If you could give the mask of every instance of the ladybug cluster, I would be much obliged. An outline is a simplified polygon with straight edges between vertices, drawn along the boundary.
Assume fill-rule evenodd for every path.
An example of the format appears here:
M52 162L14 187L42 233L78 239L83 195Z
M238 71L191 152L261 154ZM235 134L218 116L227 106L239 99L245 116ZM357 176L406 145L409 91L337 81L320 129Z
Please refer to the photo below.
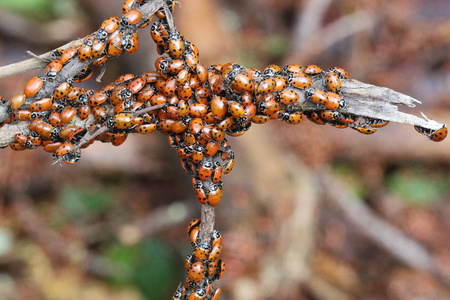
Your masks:
M185 267L187 274L184 285L179 286L173 296L172 300L179 300L183 299L192 300L217 300L221 293L221 289L212 287L212 283L222 277L225 271L225 263L219 258L222 251L222 238L220 234L217 230L213 230L208 241L201 242L199 236L200 219L193 219L187 228L187 233L193 247L192 253L188 255L185 261Z
M206 67L199 62L199 50L171 25L168 14L175 9L175 1L166 1L165 9L161 9L154 14L159 19L150 26L150 35L160 56L155 62L155 70L138 75L124 74L98 91L83 88L74 84L90 79L93 73L91 66L105 66L108 59L126 53L135 53L139 47L137 29L144 28L151 24L153 16L144 17L139 9L147 0L126 0L123 5L123 16L107 18L97 31L85 38L80 46L54 52L43 76L35 76L28 81L23 92L8 99L0 98L8 107L11 117L3 123L28 122L27 133L17 133L10 147L15 150L33 149L39 147L52 154L55 160L73 164L79 160L82 148L86 148L96 140L120 146L131 133L146 134L158 131L167 136L171 147L175 149L185 172L191 176L196 197L201 204L215 206L219 204L223 194L222 176L231 172L234 165L234 153L225 136L242 136L254 123L261 124L273 119L283 121L289 124L301 124L304 115L310 121L320 125L328 124L338 128L351 128L363 134L373 134L379 128L388 125L387 121L349 114L345 110L347 103L341 92L342 81L349 79L349 74L338 66L325 71L315 65L304 66L293 64L284 66L270 65L261 71L253 68L246 68L236 63L230 63ZM178 288L172 299L218 299L221 292L220 288L214 289L211 284L222 277L226 265L219 258L222 247L222 239L218 231L212 231L210 241L200 243L198 237L200 220L193 220L188 228L188 234L194 249L186 260L187 279L184 285ZM61 83L47 96L43 90L46 84L60 83L63 69L73 62L82 62L85 66L82 71ZM431 130L415 126L417 131L435 141L442 141L447 135L447 127Z

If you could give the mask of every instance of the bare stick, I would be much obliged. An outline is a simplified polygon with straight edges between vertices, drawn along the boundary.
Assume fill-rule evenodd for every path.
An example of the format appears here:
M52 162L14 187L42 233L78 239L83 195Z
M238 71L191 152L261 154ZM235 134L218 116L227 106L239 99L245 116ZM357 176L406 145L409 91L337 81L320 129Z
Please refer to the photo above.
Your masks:
M0 79L6 77L12 76L18 74L19 74L33 70L42 69L46 67L48 63L45 62L45 60L51 59L53 50L35 57L19 62L0 67ZM77 39L79 40L72 41L62 46L56 49L67 49L73 47L77 47L81 44L83 39Z
M207 242L209 242L211 238L211 234L214 229L215 223L215 214L214 207L207 205L202 205L201 216L201 222L199 231L200 237L200 243Z
M394 122L398 123L414 125L433 130L437 130L443 127L444 123L434 121L428 118L423 118L399 111L398 106L414 107L421 102L406 95L384 87L380 87L353 80L342 80L342 96L347 102L346 108L341 109L342 112ZM14 135L17 133L27 133L28 127L26 122L20 122L16 124L7 124L2 127L0 131L0 147L5 147L14 141ZM304 94L304 90L297 90L301 96L295 105L304 111L317 110L319 109L317 105L305 100ZM10 117L7 111L7 106L0 106L0 120L5 120ZM90 119L83 121L76 119L72 125L82 125L86 128L95 121ZM153 110L161 108L163 105L150 107L139 111L134 114L138 115ZM323 83L320 79L314 82L314 87L323 88Z
M77 74L93 61L93 59L82 63L77 57L73 59L59 72L54 81L46 81L40 91L35 96L28 98L26 103L31 103L35 100L41 99L49 96L56 87L70 78ZM0 78L22 73L31 70L44 68L47 64L39 59L33 58L28 60L0 68ZM159 9L164 6L165 0L155 0L141 6L140 9L143 15L143 19L149 18ZM81 45L83 39L79 39L79 40L71 42L59 48L68 49L66 48L75 47ZM41 58L46 59L51 58L51 52L49 52L40 56ZM136 29L140 23L133 25ZM0 117L0 122L5 120Z
M355 195L346 192L342 182L338 182L334 177L329 175L331 171L323 171L319 176L324 190L328 198L339 206L343 211L347 217L357 228L398 259L412 268L428 272L442 279L443 275L439 271L433 258L426 248L416 241L408 237L395 227L378 217L373 213L364 205L362 200L357 198ZM449 282L447 278L444 282Z

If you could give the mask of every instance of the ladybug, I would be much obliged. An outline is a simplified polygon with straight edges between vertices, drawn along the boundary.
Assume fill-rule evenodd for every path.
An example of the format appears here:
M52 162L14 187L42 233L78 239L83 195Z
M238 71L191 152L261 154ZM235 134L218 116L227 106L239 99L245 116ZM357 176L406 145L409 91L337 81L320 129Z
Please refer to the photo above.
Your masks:
M306 97L310 100L318 104L324 105L328 103L328 97L326 93L318 89L307 89L306 92Z
M218 127L214 127L211 129L210 136L211 138L217 141L222 141L225 137L225 131L222 129L216 128Z
M194 90L194 95L196 100L201 103L203 104L207 104L209 102L209 98L210 92L208 88L207 87L203 87L195 88L191 85L190 85ZM193 78L192 76L191 78Z
M172 300L182 300L184 296L185 292L184 287L179 286L172 297Z
M118 34L111 37L107 49L107 54L109 57L113 57L120 56L124 51L123 47L123 43L124 39L122 34Z
M78 57L81 62L84 62L90 59L92 50L93 38L92 36L87 36L89 37L86 37L82 44L78 49Z
M376 128L380 128L385 126L389 124L389 121L381 120L382 119L369 118L365 118L366 124L367 124L372 127Z
M52 60L54 61L50 62L45 71L46 75L48 80L52 81L61 70L63 66L63 63L59 60Z
M318 112L313 111L309 111L304 113L307 118L312 122L319 125L325 125L326 122L322 119L320 117L317 113Z
M338 74L334 72L328 72L325 78L325 82L328 89L332 92L339 93L341 89L341 85L342 86L340 78Z
M194 118L190 121L189 125L189 129L190 133L195 134L199 134L201 131L203 127L203 120L200 118Z
M214 275L213 280L217 280L223 277L224 273L226 269L225 262L224 264L223 260L219 260L218 263L217 270L216 268L216 273Z
M113 134L112 137L111 142L113 146L119 146L124 143L127 137L127 134L125 133L121 133L117 134Z
M74 144L76 144L80 142L82 138L86 135L87 131L87 129L85 128L77 128L68 134L67 139L70 142Z
M77 101L82 94L83 94L84 90L84 89L78 86L72 86L67 96L66 95L66 100L71 101Z
M176 120L180 119L179 118L178 109L178 107L174 105L170 105L165 108L166 110L167 118L173 119Z
M38 91L40 90L44 83L45 78L43 77L37 76L33 76L26 84L24 90L25 97L31 97L37 94Z
M218 129L229 129L233 125L233 121L234 121L233 117L228 117L219 122L219 124L217 126Z
M92 46L91 53L91 59L97 59L105 54L106 45L107 45L104 40L98 39L94 39ZM106 34L106 31L102 31L105 32Z
M199 145L195 147L193 152L191 156L191 161L196 164L200 163L203 159L204 157L203 153L205 149L201 146Z
M95 107L93 107L91 111L92 111L92 114L97 121L102 122L106 120L107 116L107 111L105 107L97 106Z
M447 126L446 128L445 125L440 129L435 131L431 134L429 138L433 141L438 142L443 140L447 137L448 131Z
M176 89L176 79L173 77L169 77L165 82L163 87L162 92L164 96L168 97L174 94Z
M248 75L242 74L241 75L240 73L235 76L233 81L231 82L231 86L234 91L239 93L244 92L249 92L253 90L253 81Z
M221 181L223 172L223 169L219 162L215 161L217 162L214 162L214 167L212 175L212 179L213 183L217 184L218 183Z
M199 227L201 222L201 220L199 219L192 219L187 228L186 231L188 235L189 236L194 229Z
M76 55L77 55L78 51L78 48L68 48L62 52L61 57L58 59L64 64L68 62L68 61Z
M231 101L229 102L228 103L228 109L232 116L237 120L241 119L245 117L245 109L242 104L239 103L235 101Z
M209 299L212 300L218 300L221 294L221 288L219 287L215 289L213 294L211 298Z
M251 121L258 124L262 124L267 123L270 119L270 117L265 115L256 115L251 118Z
M131 91L127 89L123 88L123 90L120 85L110 92L109 98L109 102L113 105L117 105L125 102L126 99L131 97L132 95ZM108 95L103 89L103 92L99 95L103 95L108 96Z
M159 122L159 126L160 130L168 132L170 132L172 126L175 121L170 119L164 119Z
M182 100L180 100L178 104L178 113L180 117L186 117L188 116L190 111L190 107L186 101Z
M60 115L60 119L63 124L67 124L67 123L71 122L77 113L77 109L69 105L68 105L61 111Z
M158 23L154 23L151 27L151 29L150 33L153 40L157 45L164 45L165 43L163 37L160 32Z
M208 204L212 206L215 206L219 204L223 194L222 188L221 188L216 184L212 184L209 189L209 191L207 194Z
M350 77L348 72L342 68L338 67L335 67L331 69L330 68L329 72L334 72L338 75L340 79L349 79Z
M253 118L254 114L255 116L257 111L257 106L253 103L245 107L245 117L243 121L246 122L250 119Z
M121 24L125 25L126 26L135 24L141 21L143 16L142 17L142 12L136 9L132 9L134 10L129 10L128 12L124 13L122 18L121 19Z
M194 292L190 294L187 298L187 300L205 300L206 298L206 294L205 289L201 288L199 288Z
M298 113L290 113L288 114L288 118L284 121L290 124L296 125L301 123L303 120L303 114L300 112L296 112Z
M199 167L198 170L197 175L199 179L204 181L211 177L213 170L213 166L212 162L208 161L204 161Z
M71 143L70 142L66 142L62 144L55 150L54 155L56 156L60 156L65 155L72 151L73 151L75 146Z
M88 80L93 74L93 70L89 67L87 66L79 73L74 76L73 79L74 82L83 82Z
M188 146L192 146L197 144L197 140L195 136L189 132L185 132L183 133L183 137L182 139L176 136L176 138L180 140L184 140L184 141Z
M300 65L294 64L290 64L285 66L284 66L281 71L283 73L287 75L294 73L303 73L304 71L304 67Z
M195 251L193 256L194 260L200 262L205 260L208 259L209 255L211 251L211 247L209 243L210 242L202 242L195 250Z
M284 90L287 86L288 83L286 79L280 76L277 76L272 78L275 80L275 87L274 91L279 91Z
M106 30L105 31L109 34L110 34L116 31L118 28L120 24L120 19L117 17L111 17L103 21L100 27L100 29Z
M53 97L56 101L57 100L61 99L65 97L69 94L71 88L71 84L67 81L62 83L57 87L56 87L53 93Z
M138 34L135 32L129 35L125 35L123 41L122 40L123 49L124 49L128 52L126 53L132 54L136 52L139 48L139 45Z
M135 79L137 77L133 74L132 74L128 73L130 74L124 74L118 77L114 82L114 84L118 85L122 84L127 83Z
M196 68L199 63L199 56L197 55L192 51L188 48L185 52L184 57L184 61L187 67L192 71L196 71Z
M143 89L146 83L146 80L140 77L136 78L130 82L129 82L127 86L129 91L133 94L135 94L139 92L139 91Z
M187 69L183 69L178 72L175 73L177 73L176 78L176 82L178 86L181 86L187 83L191 76L188 70Z
M31 112L28 110L17 110L13 112L13 118L14 120L27 121L31 119Z
M184 158L180 158L180 163L182 168L188 175L195 176L194 171L193 173L192 163L188 160L190 159Z
M271 115L277 113L280 109L280 105L277 101L276 103L275 97L272 97L267 100L263 102L259 102L258 105L258 111L261 112L266 115Z
M189 73L187 69L185 69L184 62L183 60L179 59L175 59L170 62L169 61L166 67L165 65L165 69L170 73L175 74L175 75L184 70L185 71L188 73ZM182 84L186 83L187 80L183 80ZM178 84L178 81L177 82Z
M352 128L363 134L370 135L376 132L378 130L376 129L375 129L366 124L361 124L358 126L355 125L350 127Z
M23 146L25 146L26 143L28 139L27 136L24 135L20 133L16 133L14 137L15 141L19 144Z
M79 118L82 120L84 120L88 118L91 112L91 110L90 106L86 105L81 105L78 109L77 113Z
M182 85L178 85L177 90L176 88L176 93L179 99L184 100L189 100L192 98L193 92L191 86L188 84L184 84Z
M40 121L42 122L37 122L34 126L34 130L31 130L37 132L39 135L45 139L50 140L54 131L54 127L47 123Z
M185 46L182 37L180 33L176 31L172 31L174 32L171 32L168 38L168 46L169 54L172 58L177 59L182 55L185 49Z
M201 204L207 204L207 196L202 184L201 181L197 181L197 182L194 187L194 189L196 196L198 200ZM196 239L197 239L198 229L196 229L197 232L192 231L189 235L190 237L191 243L195 243Z
M191 117L199 118L203 118L206 114L208 109L207 105L198 103L196 104L191 104L189 107L189 113Z
M56 142L54 143L50 142L46 144L44 144L44 151L51 153L54 153L58 147L63 143L59 142Z
M25 101L26 97L26 95L24 94L18 94L10 98L8 102L10 108L14 110L19 109Z
M98 106L99 106L105 102L109 99L109 94L104 91L97 91L89 97L88 102L89 106L93 107Z
M272 77L276 74L281 71L281 68L277 65L272 64L272 65L267 66L263 71L262 75L265 77Z
M212 93L215 95L222 95L225 89L225 82L223 81L222 80L220 75L218 74L214 74L209 77L209 81L211 88Z
M276 83L274 79L272 78L268 78L262 81L261 81L256 90L257 94L263 94L270 93L275 89Z
M158 72L154 71L150 71L152 72L146 72L140 75L139 77L143 78L146 82L147 83L151 83L156 82L159 76Z
M59 136L62 140L66 140L68 139L68 135L73 131L77 129L78 128L74 125L70 126L68 126L60 130L62 131L59 132Z
M188 276L189 280L199 283L203 278L204 276L205 269L202 262L194 262L190 267L188 272Z
M304 89L311 88L313 83L311 77L308 75L304 73L294 73L288 75L288 84L298 88L300 89Z
M208 157L211 157L215 155L219 149L220 146L220 142L219 141L211 140L209 141L208 141L205 147L204 155Z
M218 244L222 245L222 237L218 230L213 230L213 231L211 234L212 243L211 241L212 247L216 246Z
M208 72L206 67L201 64L197 64L196 69L196 73L201 83L205 83L207 81L208 77Z
M321 110L319 114L321 118L322 119L328 121L335 121L339 115L340 114L332 110Z
M304 73L312 76L314 75L318 75L322 73L324 71L321 68L316 65L309 65L304 69Z
M187 128L187 127L186 123L180 120L177 120L176 122L175 120L171 126L171 131L178 134L183 133Z
M27 149L26 147L18 143L13 143L9 144L10 148L15 151L21 151Z
M348 124L353 123L357 121L358 117L352 114L340 113L337 119L337 121L341 123Z
M124 14L133 9L137 7L135 6L139 6L137 0L125 0L122 6L122 10L123 14Z
M327 108L333 110L335 110L339 108L343 108L345 106L345 102L342 98L341 96L334 92L328 92L324 93L326 94L328 101L323 105Z
M235 161L234 156L234 154L231 154L229 159L224 168L223 169L223 174L229 174L232 170L234 166Z
M300 97L298 92L292 89L286 89L282 91L277 95L277 101L284 105L289 105L297 101L299 98Z
M45 99L38 100L34 102L30 105L28 109L32 112L39 112L48 110L52 108L53 103L51 98L43 98Z
M222 251L222 243L216 243L212 248L210 251L208 258L209 261L214 261L218 260L219 257Z

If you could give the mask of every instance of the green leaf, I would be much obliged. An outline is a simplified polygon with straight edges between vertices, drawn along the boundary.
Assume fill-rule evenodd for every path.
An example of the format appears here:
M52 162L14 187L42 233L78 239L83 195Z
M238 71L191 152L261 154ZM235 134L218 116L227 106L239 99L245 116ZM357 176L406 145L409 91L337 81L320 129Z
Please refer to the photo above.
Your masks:
M90 189L79 187L64 187L61 192L60 201L68 216L75 220L87 221L97 216L112 207L114 198L111 189Z
M442 176L436 176L436 174L428 174L424 169L418 168L413 169L406 169L395 172L387 177L387 184L388 188L401 197L407 202L420 205L430 205L440 200L446 192L447 184L447 180Z

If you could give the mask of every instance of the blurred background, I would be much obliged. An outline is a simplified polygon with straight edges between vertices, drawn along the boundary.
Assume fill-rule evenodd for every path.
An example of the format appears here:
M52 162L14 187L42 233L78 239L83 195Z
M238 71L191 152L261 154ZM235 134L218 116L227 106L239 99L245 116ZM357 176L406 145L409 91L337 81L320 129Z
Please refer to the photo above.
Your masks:
M228 138L236 153L236 167L224 180L225 195L217 209L216 227L224 237L223 258L228 266L225 275L216 285L222 286L222 300L285 299L316 300L377 299L450 299L450 142L433 143L407 125L391 124L369 137L350 130L316 125L306 120L296 127L278 122L254 126L242 137ZM154 300L169 299L180 281L184 281L184 258L191 251L185 229L191 219L200 216L200 206L192 189L190 177L181 170L177 156L167 143L167 137L155 133L149 136L130 136L120 148L98 142L83 151L82 159L76 165L54 164L50 155L41 150L16 152L9 149L0 150L0 299ZM400 110L418 115L420 110L431 118L450 125L450 2L446 0L286 0L282 1L268 0L181 0L175 14L176 25L186 38L197 45L203 65L233 62L261 69L270 64L316 64L326 69L337 65L348 70L352 78L405 93L421 101L420 107ZM0 66L26 59L25 52L43 53L95 31L106 17L121 15L122 0L28 0L14 1L0 0ZM147 28L140 31L140 52L111 60L101 84L90 80L84 87L99 89L123 73L139 74L154 69L155 51ZM31 72L0 80L0 94L8 98L20 91L31 76L42 72Z

